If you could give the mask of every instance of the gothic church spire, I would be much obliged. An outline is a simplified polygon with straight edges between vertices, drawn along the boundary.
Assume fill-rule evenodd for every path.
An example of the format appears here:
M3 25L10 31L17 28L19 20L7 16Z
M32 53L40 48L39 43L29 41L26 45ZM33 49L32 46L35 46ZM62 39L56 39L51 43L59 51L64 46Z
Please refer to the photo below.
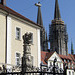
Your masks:
M55 10L54 15L54 19L59 19L57 20L61 19L59 7L58 2L58 0L56 0L55 5Z
M42 17L41 10L41 6L40 2L36 3L35 2L35 6L39 7L38 8L37 20L37 24L41 25L42 27L40 31L40 36L41 46L41 50L43 50L44 52L45 48L45 29L43 25Z
M39 2L34 5L38 6L38 10L37 19L37 24L42 25L43 25L42 17L41 12L41 7L40 9L41 5L40 2Z
M66 24L65 26L64 21L61 20L60 12L58 2L58 0L56 0L55 3L55 8L54 17L54 21L53 19L50 27L49 41L50 39L50 49L51 51L55 51L59 54L64 55L68 55L68 46L67 45L68 41L68 37L66 29Z

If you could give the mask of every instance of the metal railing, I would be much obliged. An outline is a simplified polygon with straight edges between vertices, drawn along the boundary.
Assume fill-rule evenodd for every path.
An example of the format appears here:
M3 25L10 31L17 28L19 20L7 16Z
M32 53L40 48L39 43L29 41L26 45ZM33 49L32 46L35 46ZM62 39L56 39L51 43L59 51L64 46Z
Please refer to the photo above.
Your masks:
M1 73L0 75L66 75L63 73L54 73L56 74L49 72L23 72L25 73L19 72L9 72L7 73Z

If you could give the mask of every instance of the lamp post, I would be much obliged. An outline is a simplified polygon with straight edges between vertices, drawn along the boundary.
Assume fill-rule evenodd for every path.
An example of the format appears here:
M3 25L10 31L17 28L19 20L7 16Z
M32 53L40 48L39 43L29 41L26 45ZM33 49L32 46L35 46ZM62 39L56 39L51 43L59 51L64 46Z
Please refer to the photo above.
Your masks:
M65 61L64 63L64 75L66 75L66 71L68 67L68 65L67 67Z
M42 62L40 65L41 73L41 75L42 75Z
M53 70L53 75L55 75L55 67L56 69L55 65L56 61L57 63L57 59L55 57L53 64L54 65Z

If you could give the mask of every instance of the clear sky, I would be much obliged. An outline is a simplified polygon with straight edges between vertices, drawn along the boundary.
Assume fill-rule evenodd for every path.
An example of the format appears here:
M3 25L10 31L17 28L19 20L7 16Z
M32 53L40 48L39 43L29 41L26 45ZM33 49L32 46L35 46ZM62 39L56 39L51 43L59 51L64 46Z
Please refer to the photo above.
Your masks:
M6 0L7 4L6 5L14 10L19 13L26 17L35 22L37 21L37 11L38 9L34 4L39 2L40 1L42 5L41 9L43 21L44 26L48 33L49 33L49 24L51 24L51 20L55 19L54 18L54 12L55 4L55 0ZM75 0L58 0L59 4L60 11L62 20L64 21L67 26L68 38L69 38L68 41L68 50L70 54L71 46L71 38L73 42L73 46L75 50Z

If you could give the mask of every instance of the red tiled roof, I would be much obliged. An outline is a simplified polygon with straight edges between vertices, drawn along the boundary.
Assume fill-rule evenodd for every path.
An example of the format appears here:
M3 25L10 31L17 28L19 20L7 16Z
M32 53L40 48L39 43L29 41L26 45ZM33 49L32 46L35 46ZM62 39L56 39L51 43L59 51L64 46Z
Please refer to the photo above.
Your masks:
M11 14L20 18L33 24L37 26L42 27L42 26L37 24L29 19L23 16L10 8L1 4L0 5L0 9L4 10L5 11L9 14Z
M46 61L51 57L54 52L50 52L46 54L46 56L45 61Z
M59 56L60 58L72 61L72 62L73 63L69 62L70 64L74 63L72 64L75 64L74 59L75 61L74 56L75 55L69 54L67 55L69 56L61 55L59 53ZM68 62L69 61L65 61L65 63L68 63ZM71 58L71 56L72 56L72 57ZM73 58L73 59L72 60L72 58ZM63 60L63 62L64 62L64 61Z
M75 54L73 55L74 57L75 59Z
M47 61L51 56L54 52L49 52L41 51L41 60L44 64L48 64L44 61Z
M74 55L70 54L68 55L73 59L71 60L75 61L75 59Z
M72 62L75 66L75 62L73 61Z
M70 56L68 55L69 56L59 54L59 57L63 59L72 60Z
M44 63L42 64L47 64L45 61L46 54L49 52L41 51L41 61Z
M48 60L52 55L54 52L49 52L41 51L41 62L42 60L43 64L47 64L46 61L48 61ZM67 60L73 61L72 62L74 65L75 63L70 56L69 54L68 56L64 55L58 54L60 58ZM65 62L66 63L68 63L68 61ZM62 59L63 63L64 63L64 62ZM71 65L71 62L70 63Z

